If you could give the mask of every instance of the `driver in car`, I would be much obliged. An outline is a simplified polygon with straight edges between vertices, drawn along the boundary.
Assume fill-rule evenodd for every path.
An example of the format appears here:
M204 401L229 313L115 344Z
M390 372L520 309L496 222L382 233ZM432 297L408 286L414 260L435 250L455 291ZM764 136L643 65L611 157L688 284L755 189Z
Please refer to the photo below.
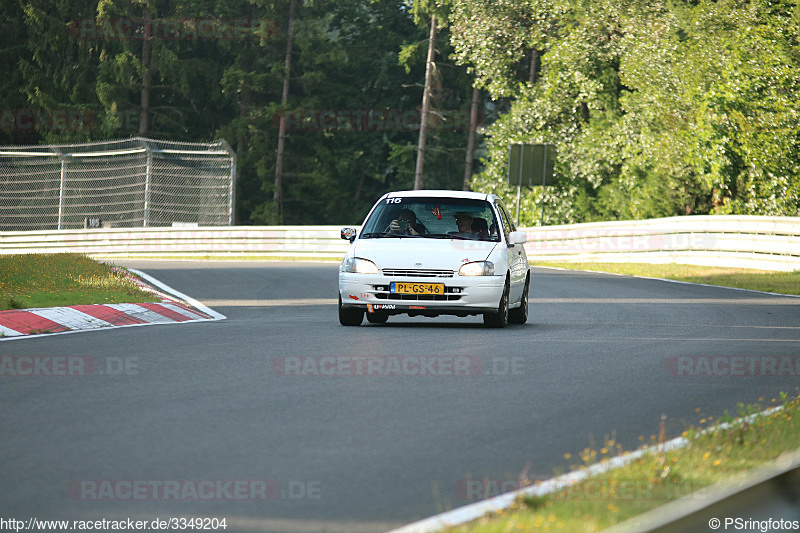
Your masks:
M469 213L461 212L455 214L456 223L458 229L454 232L448 232L452 235L460 237L470 238L472 239L477 238L476 233L472 230L473 218Z

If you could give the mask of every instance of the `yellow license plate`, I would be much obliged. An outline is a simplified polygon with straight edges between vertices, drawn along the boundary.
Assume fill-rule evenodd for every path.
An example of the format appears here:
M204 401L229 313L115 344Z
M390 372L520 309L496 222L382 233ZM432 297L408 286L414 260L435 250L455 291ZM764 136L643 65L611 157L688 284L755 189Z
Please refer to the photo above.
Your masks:
M392 282L390 286L390 292L397 294L408 294L431 295L441 295L445 294L445 288L444 284L438 283L418 283Z

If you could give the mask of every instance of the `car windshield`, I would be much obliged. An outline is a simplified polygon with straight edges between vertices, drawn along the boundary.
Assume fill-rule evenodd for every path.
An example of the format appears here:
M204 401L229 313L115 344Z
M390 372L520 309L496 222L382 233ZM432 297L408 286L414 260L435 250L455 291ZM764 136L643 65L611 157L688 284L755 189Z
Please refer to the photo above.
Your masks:
M488 201L471 199L424 197L393 197L383 199L370 215L363 228L360 238L397 238L401 237L481 240L499 242L499 226L491 205Z

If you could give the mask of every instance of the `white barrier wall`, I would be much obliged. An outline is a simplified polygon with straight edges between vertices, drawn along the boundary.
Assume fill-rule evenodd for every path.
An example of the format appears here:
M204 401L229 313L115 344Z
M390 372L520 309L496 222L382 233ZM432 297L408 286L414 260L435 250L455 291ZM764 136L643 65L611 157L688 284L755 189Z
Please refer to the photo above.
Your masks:
M37 253L78 252L100 257L191 257L213 255L294 257L328 259L332 258L341 259L350 244L340 238L340 226L239 226L238 227L168 228L70 230L42 232L0 232L0 253Z
M627 221L524 228L529 238L525 248L532 262L561 261L678 263L745 267L788 271L800 269L800 217L718 216L685 216L639 221ZM234 227L112 229L0 232L0 254L44 252L48 253L72 251L99 257L160 257L251 256L318 259L341 259L350 244L340 238L340 226L240 226Z
M728 216L683 216L639 221L624 221L527 228L528 240L526 251L533 261L681 263L715 266L729 266L789 271L800 269L800 217Z

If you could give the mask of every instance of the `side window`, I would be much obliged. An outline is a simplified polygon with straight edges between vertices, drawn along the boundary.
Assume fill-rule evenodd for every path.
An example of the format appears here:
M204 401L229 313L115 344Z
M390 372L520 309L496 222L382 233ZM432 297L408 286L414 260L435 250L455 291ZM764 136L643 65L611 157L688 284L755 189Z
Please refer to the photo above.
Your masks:
M517 231L510 217L505 209L503 205L498 203L497 205L501 214L503 221L503 229L505 237L506 243L509 238L509 233L512 231Z

